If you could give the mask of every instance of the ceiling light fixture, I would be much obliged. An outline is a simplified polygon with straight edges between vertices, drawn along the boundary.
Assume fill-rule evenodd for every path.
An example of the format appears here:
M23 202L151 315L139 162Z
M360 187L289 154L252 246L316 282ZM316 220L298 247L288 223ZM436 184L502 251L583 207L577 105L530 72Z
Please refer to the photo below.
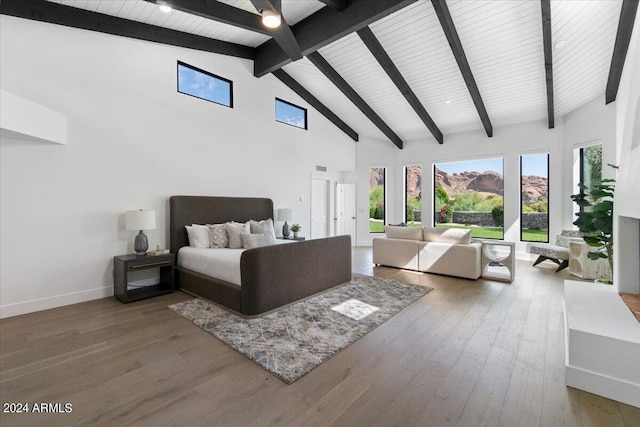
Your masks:
M555 43L554 44L554 49L559 50L564 48L568 46L569 42L566 40L559 40Z
M274 11L270 9L263 9L261 12L263 25L268 28L278 28L281 24L281 18L280 14L279 14Z
M451 100L445 100L444 103L446 104L450 104L451 102Z
M170 5L166 4L161 4L159 7L160 11L165 12L163 13L168 13L172 11L172 7Z

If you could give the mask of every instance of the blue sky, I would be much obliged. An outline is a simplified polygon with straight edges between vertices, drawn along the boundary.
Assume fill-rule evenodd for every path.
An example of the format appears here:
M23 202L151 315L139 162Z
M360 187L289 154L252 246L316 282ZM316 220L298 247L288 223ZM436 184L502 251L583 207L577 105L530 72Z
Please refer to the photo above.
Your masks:
M178 88L180 92L194 96L227 106L231 104L231 97L230 84L227 82L191 69L180 64L178 66Z
M480 159L447 163L440 163L436 164L437 168L449 174L465 172L471 172L475 171L479 172L492 171L504 174L503 167L503 159L499 157L498 158ZM523 175L532 175L544 177L548 176L547 163L547 153L540 154L523 155L522 158Z
M282 122L305 129L305 111L299 108L288 104L283 102L276 101L275 114L276 112L276 120Z

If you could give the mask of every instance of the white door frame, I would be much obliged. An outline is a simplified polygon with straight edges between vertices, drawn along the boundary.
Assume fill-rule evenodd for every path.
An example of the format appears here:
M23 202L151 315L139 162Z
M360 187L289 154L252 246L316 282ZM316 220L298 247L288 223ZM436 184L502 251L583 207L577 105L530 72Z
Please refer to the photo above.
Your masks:
M310 205L310 238L315 238L312 234L313 224L313 213L314 211L313 206L314 202L313 197L313 184L314 180L324 182L326 190L325 197L325 236L331 236L331 226L332 222L331 209L331 179L323 176L317 176L312 174L310 182L310 192L311 196Z

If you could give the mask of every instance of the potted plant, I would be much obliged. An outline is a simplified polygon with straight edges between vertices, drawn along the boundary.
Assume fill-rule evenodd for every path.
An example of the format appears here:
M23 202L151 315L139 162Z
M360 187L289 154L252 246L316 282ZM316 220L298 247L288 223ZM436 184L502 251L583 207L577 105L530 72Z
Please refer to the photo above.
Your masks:
M588 258L592 260L603 259L607 259L613 276L613 200L615 188L615 179L603 179L598 183L593 185L591 188L581 183L579 185L581 192L571 196L572 200L576 202L581 208L581 212L576 213L577 219L573 222L583 234L583 238L588 245L598 249L588 253ZM609 164L608 165L616 169L619 167ZM601 281L607 283L612 283L612 281Z
M293 237L294 239L298 238L298 233L301 229L301 226L298 224L294 224L292 225L291 225L290 229L293 233Z

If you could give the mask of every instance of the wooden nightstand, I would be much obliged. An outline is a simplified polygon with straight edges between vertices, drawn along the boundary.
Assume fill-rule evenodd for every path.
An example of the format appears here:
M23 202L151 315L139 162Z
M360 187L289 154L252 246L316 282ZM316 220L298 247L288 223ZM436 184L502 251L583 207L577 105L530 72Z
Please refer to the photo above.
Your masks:
M298 241L302 241L306 240L306 237L302 237L292 238L294 237L286 238L286 239L283 237L277 237L277 239L284 240Z
M149 255L142 256L130 255L114 256L114 294L121 302L126 303L160 295L173 292L174 288L174 265L175 255L171 254L159 255L155 256ZM159 269L160 275L160 280L158 284L142 287L134 287L128 286L130 273L155 268Z

